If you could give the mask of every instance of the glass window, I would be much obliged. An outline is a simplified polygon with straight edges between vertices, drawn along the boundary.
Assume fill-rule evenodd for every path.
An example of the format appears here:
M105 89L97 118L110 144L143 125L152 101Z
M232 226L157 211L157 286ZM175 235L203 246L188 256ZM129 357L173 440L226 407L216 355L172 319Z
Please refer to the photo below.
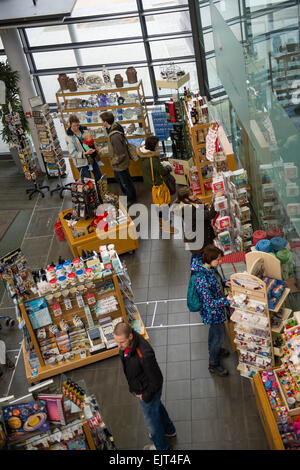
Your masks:
M74 52L73 50L69 50L65 51L45 52L37 53L33 53L33 57L35 61L37 69L47 69L63 67L67 67L76 66L77 64Z
M132 17L128 18L119 19L82 23L78 23L74 25L76 40L80 42L87 41L91 41L120 38L127 37L142 36L139 18L137 17Z
M212 51L214 50L214 46L213 33L207 33L203 35L204 41L204 45L206 53L207 52Z
M188 38L167 40L161 41L150 41L152 58L155 59L159 59L176 57L180 57L194 55L193 41L192 37L188 37Z
M239 41L243 40L242 39L241 34L241 30L240 23L237 23L233 25L230 25L230 28L233 33L238 40Z
M79 17L99 15L113 13L129 12L136 11L137 7L136 0L113 0L109 1L105 0L77 0L74 8L72 13L72 17Z
M146 23L149 36L150 35L155 34L172 33L177 32L191 31L191 26L190 19L188 10L181 12L177 12L164 14L150 15L146 16Z
M206 61L207 67L208 76L209 84L209 88L214 88L222 85L222 84L218 76L216 66L216 60L215 58L211 58Z
M70 37L68 27L67 25L58 25L56 26L50 26L30 28L26 28L26 32L28 37L29 43L31 47L58 44L70 43Z
M186 5L188 4L188 0L142 0L144 10L145 9L158 8L174 6L181 5Z
M239 0L221 0L215 4L216 6L219 10L223 17L226 21L233 18L238 17L240 16L239 9Z
M204 28L212 25L211 20L210 9L209 5L204 7L201 7L201 1L200 4L200 9L202 28Z
M176 62L175 64L180 66L181 69L186 72L190 74L190 81L185 85L188 87L193 90L197 90L199 88L197 74L196 66L195 62L182 63L178 63ZM158 94L159 96L170 95L170 96L174 93L176 93L176 90L172 90L164 88L160 88L162 89L158 89ZM154 68L156 80L160 80L161 78L160 76L161 66L155 66Z
M83 61L83 65L89 65L102 64L100 65L106 64L121 63L133 61L141 61L146 60L144 44L141 41L140 43L130 44L131 43L120 45L113 45L105 47L100 47L86 48L80 49L80 53Z

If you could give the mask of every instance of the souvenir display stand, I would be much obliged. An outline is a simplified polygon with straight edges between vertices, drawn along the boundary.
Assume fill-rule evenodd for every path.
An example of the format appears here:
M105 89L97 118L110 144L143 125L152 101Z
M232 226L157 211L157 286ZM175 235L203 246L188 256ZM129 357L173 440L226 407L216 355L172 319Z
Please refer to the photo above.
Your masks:
M78 348L69 350L70 354L66 353L68 357L61 357L57 356L58 361L52 361L44 359L41 343L36 332L36 324L32 325L32 316L30 320L30 305L31 300L39 300L46 302L50 315L49 321L52 328L57 328L61 325L61 321L66 322L70 325L72 320L76 317L78 324L86 326L87 332L96 328L96 321L101 325L101 320L110 317L112 324L112 330L115 323L119 321L128 321L124 304L118 281L117 274L105 277L106 286L108 281L113 281L113 287L107 292L101 293L104 283L102 279L92 281L96 285L91 290L96 301L102 302L103 306L108 299L115 298L117 309L108 313L100 314L91 308L87 312L88 300L83 306L78 307L76 299L71 299L72 307L68 311L61 301L61 314L57 317L57 313L47 299L47 295L26 301L20 304L20 311L30 337L30 341L36 356L39 366L36 374L32 374L32 367L28 358L28 352L23 339L22 346L26 373L26 377L29 383L33 383L101 360L114 356L118 354L118 348L114 342L110 332L105 341L107 348L105 348L104 342L100 340L94 344L102 344L104 347L97 348L92 352L91 343L88 338L87 334L83 333L79 342L77 342Z
M215 122L208 122L193 124L187 104L184 101L184 108L190 143L192 150L193 159L196 172L190 166L188 173L188 179L192 188L198 186L198 191L194 191L201 199L203 203L210 203L212 199L212 194L211 187L213 171L212 161L208 160L206 157L206 139L209 129L212 128L216 130L218 142L218 150L226 157L227 169L233 171L237 170L233 151L225 133L224 129ZM192 182L197 180L197 186Z
M90 233L87 232L88 228L92 221L92 219L82 220L78 221L75 227L79 236L75 238L74 234L77 232L72 231L64 217L67 214L72 212L72 208L59 213L59 219L62 225L65 235L65 237L74 257L80 256L82 250L98 250L99 244L114 244L118 254L123 254L128 252L132 252L139 248L138 239L134 223L123 207L122 210L124 217L124 222L114 227L110 228L105 232L102 230L94 230Z
M59 91L56 95L57 104L65 130L69 127L68 119L71 114L76 114L80 120L80 124L87 127L92 134L94 138L96 145L102 148L106 147L107 137L106 130L99 116L103 111L111 111L115 116L115 120L124 127L125 133L127 139L143 139L150 134L150 125L142 80L136 83L121 87L112 86L111 88L101 89L80 90L72 92ZM142 176L139 162L131 162L130 169L131 176ZM74 171L75 166L71 164L74 179L76 180L78 175ZM103 162L105 166L109 164L108 159L104 157ZM104 170L109 178L111 173L105 167Z
M238 369L244 377L251 378L260 369L265 369L274 366L274 357L272 343L272 337L268 304L268 298L266 284L259 278L250 274L244 273L237 273L230 276L231 286L231 290L233 298L230 307L234 310L231 316L231 321L234 322L234 331L235 335L233 341L238 349L239 359Z
M30 142L23 129L19 113L14 113L12 114L8 114L4 117L8 124L12 137L13 143L12 147L16 148L26 179L33 182L35 188L26 189L26 193L29 194L29 199L32 199L33 194L38 193L43 197L44 197L43 189L50 190L50 187L47 185L41 187L37 181L38 173L37 166Z

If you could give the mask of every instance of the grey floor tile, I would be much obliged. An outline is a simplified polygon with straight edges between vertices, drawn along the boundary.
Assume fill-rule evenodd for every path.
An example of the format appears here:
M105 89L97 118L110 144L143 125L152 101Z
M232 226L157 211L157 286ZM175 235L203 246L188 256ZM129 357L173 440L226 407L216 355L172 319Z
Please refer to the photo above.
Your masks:
M224 418L216 419L215 423L217 427L217 439L219 440L223 439L226 441L243 441L247 440L247 436L245 422L243 417L237 416L232 416L229 418Z
M131 277L132 288L134 292L136 288L142 288L146 289L148 286L148 280L149 280L148 276L133 276L135 277Z
M168 325L189 325L189 314L185 312L181 313L176 313L168 314Z
M203 359L207 359L207 361L209 356L208 351L208 347L207 342L201 342L197 343L191 343L190 348L191 346L191 360Z
M27 231L26 238L42 236L48 235L52 235L54 232L54 224L58 219L58 209L50 209L48 210L36 210L32 218Z
M168 287L169 279L168 274L150 274L149 277L149 288L159 287L163 287L167 290L165 291L168 292Z
M154 351L155 351L155 355L158 362L159 363L166 363L167 361L167 346L163 346L165 345L161 346L155 346Z
M176 362L189 361L190 359L190 348L189 344L181 344L179 345L168 345L167 348L167 362Z
M174 299L178 298L182 298L186 297L187 293L187 285L175 285L170 286L169 284L169 298Z
M62 241L59 241L56 236L55 236L52 241L51 249L50 249L48 257L48 262L51 263L52 261L57 264L60 256L63 258L61 259L69 260L73 260L73 255L71 250L66 240Z
M188 312L187 303L186 305L186 300L182 300L178 301L178 300L176 301L172 301L168 302L168 313L179 313Z
M202 359L198 360L191 360L191 379L206 378L211 378L212 376L209 371L208 368L208 360L206 359Z
M183 361L181 362L175 362L167 363L167 380L169 381L173 381L185 379L190 379L190 361Z
M195 326L202 326L203 324L202 319L198 312L189 312L190 325L191 324Z
M157 346L167 345L167 329L165 328L161 328L163 329L158 329L148 330L148 335L149 335L152 347Z
M176 344L182 344L189 343L190 337L189 327L176 327L172 328L168 328L167 333L167 340L169 345ZM172 318L176 315L169 316L169 321L171 316Z
M191 395L190 384L190 380L188 379L186 380L168 381L166 383L166 400L175 400L186 399L190 399Z
M205 325L196 325L192 327L190 327L191 337L191 343L196 342L203 342L208 340L208 334L209 326Z
M262 438L252 439L248 439L248 450L270 450L268 443L266 438L260 437Z
M199 398L216 397L216 389L215 382L212 378L207 377L203 378L192 379L192 398Z
M233 416L238 416L242 418L244 414L244 411L243 402L226 395L226 396L217 397L217 413L219 418L229 418Z
M247 438L250 439L256 439L260 437L264 437L265 435L263 427L259 417L257 416L246 416L245 419L247 434Z
M167 324L167 314L155 314L155 318L153 315L154 321L153 326L166 326Z
M167 314L168 312L168 301L163 301L165 302L157 302L156 309L156 314L158 315L163 314Z
M149 289L145 288L134 289L134 298L136 302L145 301L147 301L148 297L148 290Z
M150 275L154 275L155 274L159 275L168 274L168 265L166 265L166 263L159 261L151 261L150 266Z
M215 377L217 396L227 396L234 399L239 399L242 395L241 380L240 376L232 376L230 375L226 377Z
M168 264L169 256L169 251L167 250L154 250L156 251L151 251L151 262L162 262Z
M212 397L205 397L207 398L192 399L192 420L203 419L209 419L213 420L217 418L217 402L216 398Z
M192 444L208 442L216 442L218 437L216 421L213 419L206 419L192 419Z
M189 399L182 399L178 400L167 400L166 403L166 408L170 417L172 421L184 421L191 420L191 400Z
M168 299L168 292L167 288L161 287L149 287L148 290L148 300L161 300Z
M33 240L27 239L24 240L21 247L23 253L26 258L31 269L39 269L42 267L46 267L48 260L48 254L50 253L51 243L53 238L53 234L48 236L39 238Z

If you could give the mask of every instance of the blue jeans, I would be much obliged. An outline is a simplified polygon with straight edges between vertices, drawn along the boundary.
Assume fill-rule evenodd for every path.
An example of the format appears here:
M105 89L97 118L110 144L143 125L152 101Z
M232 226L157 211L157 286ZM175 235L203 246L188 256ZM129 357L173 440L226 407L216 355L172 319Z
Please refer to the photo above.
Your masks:
M115 179L119 184L124 195L126 195L128 199L128 201L132 203L136 201L136 192L134 184L128 169L127 170L119 171L114 170Z
M225 337L225 326L223 322L219 324L215 324L210 325L208 337L209 360L209 366L218 366L220 363L220 349Z
M172 434L176 431L175 427L173 423L169 417L167 412L164 406L161 401L162 388L154 397L151 402L145 403L139 399L140 404L143 412L146 425L151 435L154 444L157 450L169 450L171 449L170 445L165 436L165 434Z
M98 163L94 160L93 161L93 166L92 164L93 170L93 172L95 179L96 182L101 179L102 174L101 173ZM86 178L91 178L91 175L88 164L87 166L79 167L77 168L81 175L82 176Z

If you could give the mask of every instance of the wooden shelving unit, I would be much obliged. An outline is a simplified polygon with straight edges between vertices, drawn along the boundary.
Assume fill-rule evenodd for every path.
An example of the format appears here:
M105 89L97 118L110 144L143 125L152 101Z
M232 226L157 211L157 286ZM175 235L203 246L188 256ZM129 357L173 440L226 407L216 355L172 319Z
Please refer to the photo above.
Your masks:
M56 364L53 366L45 364L36 335L26 311L26 302L20 304L21 315L24 320L32 343L40 363L37 376L32 377L31 370L27 357L24 339L22 345L25 368L27 381L31 384L65 372L71 370L114 356L118 354L118 347L111 348L91 355L87 350L85 358L80 358L80 352L74 351L76 357L72 360L65 361L61 364ZM96 325L98 318L109 316L113 319L118 317L122 317L123 321L128 321L124 304L117 276L118 275L114 274L104 279L112 279L114 284L114 289L108 293L115 296L118 302L119 309L113 312L104 314L97 318L93 318ZM86 325L86 317L83 307L73 306L73 308L67 311L62 305L62 316L55 318L52 312L51 306L48 305L52 320L54 324L58 324L62 319L67 320L71 320L76 313ZM103 280L93 280L96 285L94 291L98 300L107 295L107 293L102 294L97 292L97 286ZM149 336L145 334L145 339L149 340Z
M91 112L98 112L99 114L103 111L112 110L124 109L128 108L135 109L140 113L140 118L129 120L124 119L116 122L123 126L129 124L138 124L139 131L133 134L127 134L125 129L126 138L130 140L144 138L150 134L150 124L142 79L135 84L125 86L121 88L112 87L107 89L91 90L71 92L64 92L60 91L56 93L56 100L65 130L69 127L68 120L69 115L73 114ZM119 105L112 104L107 106L79 107L68 107L68 98L77 98L79 101L82 97L94 95L96 96L101 94L106 94L110 95L115 94L124 97L125 101L123 104ZM131 176L142 176L142 174L139 162L131 162L129 169ZM83 126L94 128L104 128L99 116L99 122L85 122L79 123ZM135 92L137 97L137 102L125 103L129 92ZM106 163L109 167L105 169L108 177L113 177L113 172L108 159L106 159ZM74 179L78 179L78 172L71 158L71 167ZM95 142L103 143L107 142L107 137L104 135L94 138Z
M205 155L206 151L206 142L205 138L209 128L215 123L211 122L193 125L185 102L183 103L184 111L188 132L194 165L197 167L201 192L199 196L203 203L210 203L212 199L212 191L205 189L205 183L212 183L212 178L204 178L202 171L206 166L213 165L213 162L207 160ZM233 151L231 145L228 140L225 131L221 125L218 130L218 141L227 160L228 169L232 171L236 171L236 165ZM191 181L190 175L188 171L188 180Z

